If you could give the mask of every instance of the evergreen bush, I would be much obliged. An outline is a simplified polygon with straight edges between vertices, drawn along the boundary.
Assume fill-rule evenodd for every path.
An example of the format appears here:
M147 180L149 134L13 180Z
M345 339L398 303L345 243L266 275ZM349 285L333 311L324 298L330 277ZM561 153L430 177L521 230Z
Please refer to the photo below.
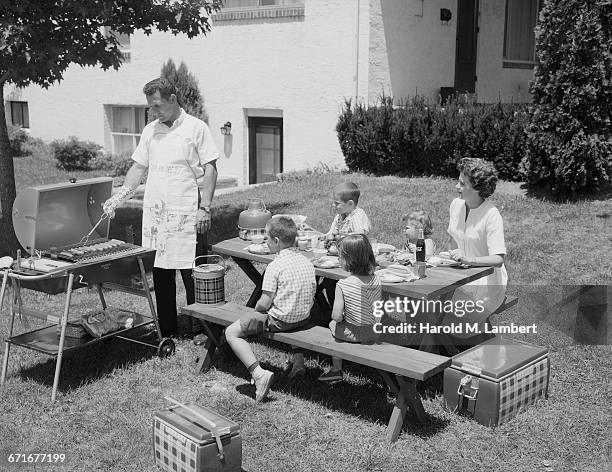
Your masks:
M98 158L102 151L102 147L94 142L86 141L82 141L72 135L66 140L55 140L50 143L54 156L57 161L57 167L68 171L79 170L92 170L92 165Z
M608 1L560 0L546 2L540 14L539 23L536 29L536 53L538 61L531 87L533 105L527 130L528 148L522 166L529 183L548 189L558 195L586 193L610 186L612 178L612 3Z
M456 99L449 101L445 107L430 104L422 97L416 97L395 107L392 98L382 96L377 106L367 107L360 103L354 104L349 100L345 102L336 127L340 144L347 166L351 170L383 174L456 176L456 162L463 157L478 157L494 162L501 178L509 180L522 180L519 166L524 154L526 136L524 131L527 121L526 104L478 104L473 101L461 102Z
M204 105L204 99L200 91L198 82L195 76L189 72L186 65L182 60L177 70L174 60L169 59L167 63L162 66L160 77L166 78L176 87L178 102L185 112L200 119L208 124L209 117Z

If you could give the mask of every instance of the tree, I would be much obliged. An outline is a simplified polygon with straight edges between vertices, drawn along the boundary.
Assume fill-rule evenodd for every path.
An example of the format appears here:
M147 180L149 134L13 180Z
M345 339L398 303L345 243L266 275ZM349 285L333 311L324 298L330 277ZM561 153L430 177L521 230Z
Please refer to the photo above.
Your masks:
M16 2L3 2L0 17L0 207L1 214L0 254L13 253L18 246L12 223L12 205L16 194L13 161L9 144L3 95L4 85L11 83L21 88L33 84L46 88L61 81L66 70L71 64L86 66L100 66L104 70L111 68L118 69L123 61L117 38L112 34L105 34L106 29L121 34L133 34L136 29L143 30L148 36L154 29L175 34L184 33L190 38L210 32L210 15L222 6L221 0L21 0Z
M590 192L609 186L612 178L612 2L601 0L552 0L546 2L541 12L536 33L536 53L538 61L531 87L533 98L530 122L527 128L528 142L526 155L522 162L523 169L530 183L550 190L560 196Z
M209 118L204 105L204 99L201 95L197 79L193 74L189 72L185 63L182 60L178 69L173 60L169 59L167 63L162 66L160 77L164 77L170 81L177 89L178 101L179 103L187 113L200 119L207 123Z

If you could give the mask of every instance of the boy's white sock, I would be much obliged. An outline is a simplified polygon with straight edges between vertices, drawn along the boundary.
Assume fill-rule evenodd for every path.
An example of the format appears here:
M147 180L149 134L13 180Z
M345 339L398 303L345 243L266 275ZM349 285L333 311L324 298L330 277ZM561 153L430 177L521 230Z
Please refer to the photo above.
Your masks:
M257 365L253 370L251 373L253 379L255 379L259 378L263 375L264 371L264 369L260 367L262 366Z

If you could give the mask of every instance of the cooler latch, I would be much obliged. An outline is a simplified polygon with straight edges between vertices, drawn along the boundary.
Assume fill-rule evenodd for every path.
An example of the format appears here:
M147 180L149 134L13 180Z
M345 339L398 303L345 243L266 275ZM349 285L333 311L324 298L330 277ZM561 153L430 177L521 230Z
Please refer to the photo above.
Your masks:
M460 411L465 411L469 413L473 416L475 412L475 407L479 389L479 378L471 375L465 375L461 380L457 392L458 397L457 408Z

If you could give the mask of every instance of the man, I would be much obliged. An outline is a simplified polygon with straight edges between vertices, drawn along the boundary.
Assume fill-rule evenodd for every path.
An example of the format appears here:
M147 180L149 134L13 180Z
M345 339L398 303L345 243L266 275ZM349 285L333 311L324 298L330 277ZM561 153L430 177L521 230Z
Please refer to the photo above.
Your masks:
M134 163L127 173L123 187L103 205L104 211L112 217L117 206L136 189L148 168L148 174L143 204L142 246L156 249L153 277L159 322L163 337L176 334L177 320L175 270L180 270L187 295L187 304L194 303L194 283L190 271L196 254L196 233L203 234L210 228L211 220L210 206L215 190L217 176L216 161L219 155L208 126L202 121L186 113L177 101L176 89L167 79L159 78L148 83L142 88L151 111L157 119L145 126L137 147L132 156ZM203 191L199 191L198 182L203 179Z

